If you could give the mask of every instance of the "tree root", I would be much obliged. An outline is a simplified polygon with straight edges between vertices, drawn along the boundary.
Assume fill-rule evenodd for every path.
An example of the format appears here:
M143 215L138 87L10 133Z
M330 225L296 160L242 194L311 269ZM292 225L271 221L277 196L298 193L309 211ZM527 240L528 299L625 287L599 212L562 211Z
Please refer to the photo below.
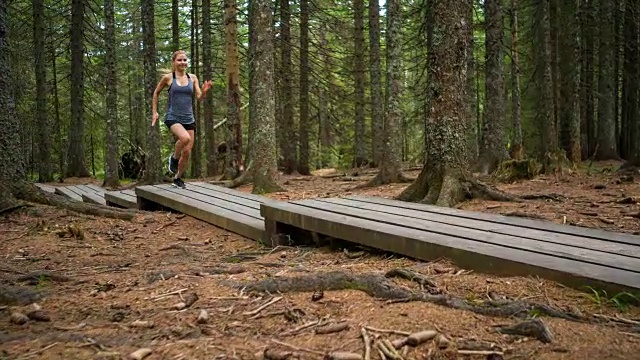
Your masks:
M407 302L416 301L426 302L455 309L468 311L482 315L496 317L516 317L525 318L534 314L564 319L579 322L593 322L593 320L578 314L554 308L547 305L517 300L488 300L481 302L469 302L461 298L446 294L435 295L422 291L414 291L398 286L387 280L384 276L375 273L361 274L354 274L336 271L306 276L268 279L236 285L246 291L274 293L326 291L334 290L357 290L362 291L373 297L388 300L403 300Z
M520 202L521 200L517 197L500 190L492 186L483 183L478 180L474 179L463 179L462 181L471 197L476 198L488 200L511 202Z
M13 193L16 198L22 200L35 203L57 207L84 214L127 220L133 219L136 213L133 209L121 209L104 205L86 203L67 200L63 196L44 192L33 184L27 183L22 186L17 186L13 188Z
M253 177L252 170L253 161L250 161L246 169L241 175L227 183L225 186L229 188L235 188L252 182L253 181Z
M535 319L529 320L510 326L501 326L497 329L499 333L513 335L518 335L535 338L544 343L551 343L553 340L553 336L550 330L544 322L537 318Z
M361 185L355 187L354 189L362 189L374 187L394 183L410 183L416 180L405 176L400 170L396 173L391 173L386 172L382 167L379 172L372 179L365 183Z

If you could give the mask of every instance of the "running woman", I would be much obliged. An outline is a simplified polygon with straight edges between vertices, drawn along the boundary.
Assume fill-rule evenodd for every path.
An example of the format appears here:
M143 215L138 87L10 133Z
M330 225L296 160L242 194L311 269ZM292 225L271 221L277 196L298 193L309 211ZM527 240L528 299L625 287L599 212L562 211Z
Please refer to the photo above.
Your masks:
M159 82L154 92L152 102L152 125L154 127L159 117L157 110L158 95L168 85L168 101L167 112L164 119L164 123L171 131L177 139L174 151L169 157L167 166L169 171L174 175L173 184L178 187L185 188L184 182L181 178L189 159L195 140L194 135L196 126L192 103L193 92L201 102L212 85L210 80L205 81L201 90L196 75L187 73L188 61L185 51L179 50L172 54L172 72L164 75Z

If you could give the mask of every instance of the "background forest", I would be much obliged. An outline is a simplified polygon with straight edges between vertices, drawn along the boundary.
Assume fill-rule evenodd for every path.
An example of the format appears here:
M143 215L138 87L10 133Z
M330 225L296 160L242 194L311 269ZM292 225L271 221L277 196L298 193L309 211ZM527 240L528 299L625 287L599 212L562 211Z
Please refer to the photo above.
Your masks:
M249 76L254 67L250 61L248 2L197 0L87 1L9 0L7 24L10 90L15 98L28 176L42 182L68 177L94 176L106 179L106 185L116 185L120 179L142 175L118 165L124 157L146 156L147 178L161 178L164 161L172 150L173 138L162 125L157 135L150 128L151 95L161 75L171 68L171 52L182 48L189 54L190 70L202 80L213 79L213 87L204 103L196 102L198 130L188 178L224 175L228 179L237 177L251 147ZM445 6L450 12L465 14L466 58L466 87L458 89L465 98L467 157L475 170L487 174L508 158L538 158L543 165L564 155L569 161L621 159L640 161L638 153L639 6L637 1L488 0L484 1L454 1ZM278 165L283 172L308 174L310 170L326 167L376 166L382 163L385 146L394 147L402 162L418 165L423 163L429 104L436 91L430 83L429 50L439 40L433 24L439 22L438 0L413 0L381 2L314 0L270 1L274 44L276 142ZM385 142L385 121L389 108L392 103L398 119L387 123L387 133L398 135ZM164 116L166 94L160 95L160 117ZM396 31L389 24L398 24Z

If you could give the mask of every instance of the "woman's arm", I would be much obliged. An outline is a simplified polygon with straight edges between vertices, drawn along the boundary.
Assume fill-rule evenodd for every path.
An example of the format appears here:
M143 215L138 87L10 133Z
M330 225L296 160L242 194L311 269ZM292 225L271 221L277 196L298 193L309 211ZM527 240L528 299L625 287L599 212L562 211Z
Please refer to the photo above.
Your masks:
M154 126L158 118L157 107L158 97L160 92L166 85L167 87L167 79L171 78L170 77L170 74L165 74L161 79L155 88L152 100L152 126Z
M210 87L211 85L211 81L209 80L204 82L203 87L204 88L200 89L198 78L193 74L192 75L194 80L193 81L196 98L201 101L203 100L206 93Z

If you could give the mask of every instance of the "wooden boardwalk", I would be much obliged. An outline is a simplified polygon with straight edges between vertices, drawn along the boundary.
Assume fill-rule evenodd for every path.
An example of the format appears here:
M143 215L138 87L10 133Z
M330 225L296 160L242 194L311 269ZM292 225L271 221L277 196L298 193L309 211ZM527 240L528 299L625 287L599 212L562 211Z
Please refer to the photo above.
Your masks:
M104 198L106 202L106 205L115 207L126 208L138 208L137 197L135 191L131 189L126 190L108 191L104 193Z
M70 199L76 201L82 202L82 201L99 204L105 205L104 194L107 190L95 185L90 184L86 185L79 185L61 186L55 188L55 193L61 195L65 196Z
M150 185L137 187L135 191L138 198L139 208L145 210L154 210L160 207L167 208L180 212L257 241L264 241L264 221L260 213L260 206L265 203L274 204L278 202L264 197L238 191L202 182L189 182L186 189L177 188L170 184Z
M260 209L266 224L266 238L277 239L279 234L292 232L292 228L313 232L426 261L447 258L459 266L477 271L508 276L539 276L574 287L592 286L619 291L640 289L640 237L604 231L555 224L550 222L529 220L377 198L357 197L347 197L262 204Z

